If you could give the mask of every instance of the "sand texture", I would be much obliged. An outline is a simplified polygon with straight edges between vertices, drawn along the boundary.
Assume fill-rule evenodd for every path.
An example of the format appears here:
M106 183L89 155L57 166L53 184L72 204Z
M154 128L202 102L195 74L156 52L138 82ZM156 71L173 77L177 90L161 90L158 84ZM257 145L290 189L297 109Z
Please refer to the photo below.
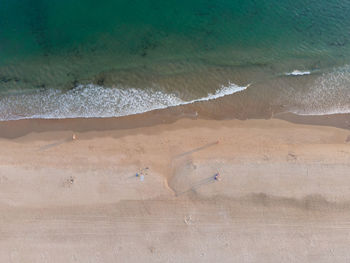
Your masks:
M148 127L89 132L62 131L33 132L17 138L0 138L0 262L108 262L349 262L350 256L350 131L334 127L294 124L281 120L196 120L182 119L173 123L159 124ZM213 179L216 173L220 174L219 180Z

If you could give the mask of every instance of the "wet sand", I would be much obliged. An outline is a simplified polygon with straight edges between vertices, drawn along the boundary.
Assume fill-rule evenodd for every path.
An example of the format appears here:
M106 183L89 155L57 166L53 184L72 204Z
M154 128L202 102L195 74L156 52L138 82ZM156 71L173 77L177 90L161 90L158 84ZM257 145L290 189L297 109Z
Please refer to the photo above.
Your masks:
M344 128L331 127L315 118L313 123L301 118L291 119L294 123L279 119L261 120L203 120L191 115L171 118L165 113L116 119L44 120L29 120L0 123L0 262L343 262L349 260L350 228L350 131L342 124L349 119L344 115L332 125ZM216 173L220 174L219 181L214 178Z

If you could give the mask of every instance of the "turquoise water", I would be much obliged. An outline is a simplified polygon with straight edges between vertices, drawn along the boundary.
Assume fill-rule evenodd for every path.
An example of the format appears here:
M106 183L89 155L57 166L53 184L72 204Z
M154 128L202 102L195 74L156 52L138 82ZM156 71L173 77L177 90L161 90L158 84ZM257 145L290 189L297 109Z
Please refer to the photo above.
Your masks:
M282 104L292 111L303 114L317 114L347 112L350 108L350 81L348 65L350 54L350 1L340 0L330 1L244 0L193 0L189 1L175 0L162 1L156 0L115 1L109 0L101 2L89 0L79 1L53 0L47 1L12 0L0 2L0 119L9 119L39 117L48 118L121 116L185 103L233 94L237 91L246 92L243 88L250 84L249 89L255 89L251 96L259 97L260 93L268 93L270 98L266 104Z

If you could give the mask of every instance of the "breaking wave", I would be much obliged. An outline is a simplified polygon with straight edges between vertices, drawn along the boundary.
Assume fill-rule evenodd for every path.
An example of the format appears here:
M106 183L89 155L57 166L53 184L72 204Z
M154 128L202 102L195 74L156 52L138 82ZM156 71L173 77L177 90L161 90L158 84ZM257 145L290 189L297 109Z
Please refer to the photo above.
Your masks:
M333 114L350 113L350 66L348 65L343 67L337 68L330 72L324 73L315 79L311 86L301 91L294 94L290 94L289 98L291 103L294 105L290 111L296 114L303 115L326 115Z
M174 94L168 94L160 91L148 90L144 90L133 88L120 88L116 87L110 88L91 84L87 85L80 85L73 89L65 92L61 90L46 90L40 91L30 94L25 94L9 95L0 97L0 121L24 119L53 119L76 118L88 118L117 117L143 113L149 111L198 102L212 100L241 91L246 89L247 87L238 86L230 82L228 86L223 86L213 94L209 94L205 97L200 98L189 101L185 101Z
M311 71L304 71L294 70L294 71L286 73L284 74L287 76L297 76L310 75L311 73Z

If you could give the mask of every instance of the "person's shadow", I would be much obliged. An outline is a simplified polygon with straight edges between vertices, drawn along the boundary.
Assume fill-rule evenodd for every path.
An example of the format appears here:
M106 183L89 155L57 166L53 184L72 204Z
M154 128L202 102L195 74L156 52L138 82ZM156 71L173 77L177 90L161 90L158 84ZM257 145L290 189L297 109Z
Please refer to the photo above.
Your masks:
M38 151L44 151L54 147L56 147L63 144L73 141L77 138L75 136L73 133L73 136L69 138L64 139L57 142L45 145L39 148Z

